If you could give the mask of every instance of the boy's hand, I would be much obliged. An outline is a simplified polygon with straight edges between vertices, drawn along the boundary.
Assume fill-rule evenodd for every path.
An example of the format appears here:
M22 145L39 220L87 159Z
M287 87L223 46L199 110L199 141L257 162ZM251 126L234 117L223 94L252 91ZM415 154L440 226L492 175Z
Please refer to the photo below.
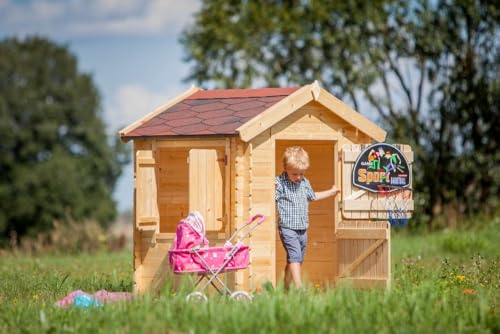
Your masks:
M323 191L319 192L315 192L315 195L316 199L314 200L320 200L333 196L337 195L339 191L335 185L333 185L330 189Z
M332 193L332 196L335 196L339 191L337 187L335 186L337 185L333 185L331 189L330 189Z

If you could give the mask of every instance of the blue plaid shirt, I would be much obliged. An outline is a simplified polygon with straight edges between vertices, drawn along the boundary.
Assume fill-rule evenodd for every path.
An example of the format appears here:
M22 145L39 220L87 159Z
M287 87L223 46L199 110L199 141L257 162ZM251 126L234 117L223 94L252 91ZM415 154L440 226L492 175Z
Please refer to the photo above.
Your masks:
M309 201L317 199L309 181L304 176L299 183L294 183L290 181L286 172L283 172L282 174L276 177L275 184L276 185L275 198L276 203L279 214L279 226L295 230L304 230L308 228L308 211Z

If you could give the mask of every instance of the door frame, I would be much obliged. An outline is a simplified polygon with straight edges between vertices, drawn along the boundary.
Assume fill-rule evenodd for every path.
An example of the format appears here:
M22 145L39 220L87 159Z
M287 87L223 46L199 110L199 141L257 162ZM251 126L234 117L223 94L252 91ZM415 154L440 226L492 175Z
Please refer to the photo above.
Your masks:
M274 154L275 160L275 174L279 175L283 169L282 164L281 155L278 155L278 148L290 146L305 146L309 143L318 143L327 146L333 150L333 173L332 177L335 184L341 191L341 178L339 158L339 145L338 140L311 140L300 138L295 139L275 139L275 150ZM332 232L333 254L331 254L332 258L333 273L327 283L333 285L338 274L338 258L336 231L338 223L340 220L339 203L340 199L338 195L333 202L333 210L331 226L333 230ZM278 261L278 247L283 248L278 232L278 225L277 212L275 208L276 235L274 260L276 265L275 276L275 282L278 283L282 278L283 272L283 268L278 267L278 263L283 261ZM310 240L309 239L306 254L310 253L311 247ZM327 189L313 189L316 191L322 191ZM315 161L311 161L311 165L313 165ZM307 260L305 260L305 264L307 264Z

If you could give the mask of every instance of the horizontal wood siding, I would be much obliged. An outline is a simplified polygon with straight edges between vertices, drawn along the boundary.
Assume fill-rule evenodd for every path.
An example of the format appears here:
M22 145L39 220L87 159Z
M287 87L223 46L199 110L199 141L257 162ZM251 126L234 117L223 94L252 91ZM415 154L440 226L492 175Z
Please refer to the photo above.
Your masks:
M233 167L231 170L231 211L232 221L231 234L242 226L250 218L250 207L249 203L250 199L250 189L249 185L250 181L249 150L249 145L236 138L232 138L230 147L231 155L230 163ZM250 282L249 278L250 272L250 268L245 268L234 273L234 286L235 290L249 291L250 287ZM242 241L247 245L250 245L249 237Z
M270 131L268 130L263 133L252 140L250 144L249 168L250 174L249 190L250 202L250 216L259 213L266 215L266 221L255 230L250 239L251 254L250 277L250 284L249 288L252 290L260 290L263 284L267 282L275 283L275 231L274 208L274 155L275 153L274 144L271 140Z
M186 217L189 212L189 174L188 161L189 151L193 148L215 148L222 158L229 152L229 139L216 139L208 140L205 138L197 140L134 140L135 171L134 208L135 215L134 242L134 291L138 293L162 288L166 278L172 276L168 261L168 253L175 234L175 230L180 219ZM223 245L229 236L229 227L224 226L220 232L207 232L211 246ZM232 289L234 285L234 273L220 275ZM230 196L222 198L229 207ZM226 219L225 224L230 224L230 219Z

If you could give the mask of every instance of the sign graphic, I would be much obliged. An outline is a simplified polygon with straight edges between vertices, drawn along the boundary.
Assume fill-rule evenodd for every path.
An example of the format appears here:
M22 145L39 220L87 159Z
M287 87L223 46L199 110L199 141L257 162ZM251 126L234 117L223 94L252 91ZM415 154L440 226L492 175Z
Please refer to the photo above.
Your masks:
M409 187L411 180L410 169L405 157L397 148L389 144L383 143L377 143L366 148L358 157L355 163L353 173L353 185L372 192L378 192L382 191L387 192L393 191L402 188Z

